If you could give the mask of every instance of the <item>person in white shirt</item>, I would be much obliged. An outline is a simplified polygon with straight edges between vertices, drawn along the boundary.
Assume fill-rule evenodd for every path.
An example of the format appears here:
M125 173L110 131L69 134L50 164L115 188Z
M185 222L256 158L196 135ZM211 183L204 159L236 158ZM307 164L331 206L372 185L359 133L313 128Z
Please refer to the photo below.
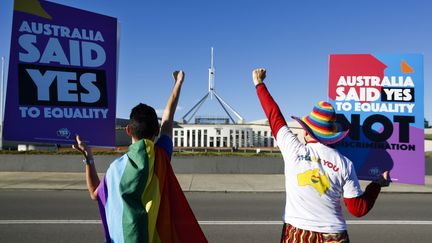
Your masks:
M349 242L346 223L342 213L340 199L343 198L349 212L358 217L365 216L373 206L382 186L388 186L390 182L389 172L385 171L379 180L371 182L363 193L362 191L352 162L329 145L336 143L344 138L350 132L336 121L336 115L334 109L330 103L323 101L317 103L310 114L301 118L292 116L304 128L304 136L306 144L301 143L296 135L289 129L281 112L263 82L266 76L266 70L261 68L253 70L253 82L256 88L257 94L264 111L269 121L271 129L283 156L285 177L286 201L284 217L284 225L280 242Z

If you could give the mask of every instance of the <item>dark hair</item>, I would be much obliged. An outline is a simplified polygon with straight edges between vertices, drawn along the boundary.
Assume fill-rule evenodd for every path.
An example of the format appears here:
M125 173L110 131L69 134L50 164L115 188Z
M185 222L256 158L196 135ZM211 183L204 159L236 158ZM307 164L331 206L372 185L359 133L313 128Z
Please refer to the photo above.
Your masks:
M131 128L132 137L133 136L137 139L151 139L155 134L157 135L159 127L157 114L153 107L140 103L131 110L130 119L129 123Z

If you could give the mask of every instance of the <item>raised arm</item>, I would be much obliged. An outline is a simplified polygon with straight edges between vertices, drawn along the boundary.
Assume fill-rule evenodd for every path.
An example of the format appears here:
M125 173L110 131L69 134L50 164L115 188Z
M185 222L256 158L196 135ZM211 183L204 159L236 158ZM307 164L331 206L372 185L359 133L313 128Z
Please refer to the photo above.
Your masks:
M184 79L184 73L182 70L178 71L173 72L173 77L175 82L174 87L171 94L169 98L162 117L161 126L161 135L166 135L170 137L171 138L172 137L173 129L173 122L174 116L178 102L180 94L181 87L183 83Z
M85 162L86 172L86 182L88 190L90 194L91 199L96 200L97 198L97 189L99 185L100 181L94 164L94 160L91 148L81 141L80 135L76 135L76 144L71 146L74 148L74 149L80 151L83 155L85 159L84 162Z
M253 70L253 82L256 88L257 94L260 101L262 107L269 121L270 125L274 138L276 138L279 130L283 126L287 125L285 120L278 106L270 94L263 82L266 76L266 69L260 68Z

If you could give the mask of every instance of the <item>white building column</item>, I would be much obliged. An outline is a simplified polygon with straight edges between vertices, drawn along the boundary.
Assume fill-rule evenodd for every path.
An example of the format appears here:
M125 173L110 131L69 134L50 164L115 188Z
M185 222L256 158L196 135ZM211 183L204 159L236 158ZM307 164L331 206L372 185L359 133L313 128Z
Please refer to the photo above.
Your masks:
M194 143L194 147L198 147L198 142L197 144L198 138L198 129L194 129L195 134Z
M189 143L189 147L192 147L192 129L188 129L189 133L189 138L188 139Z

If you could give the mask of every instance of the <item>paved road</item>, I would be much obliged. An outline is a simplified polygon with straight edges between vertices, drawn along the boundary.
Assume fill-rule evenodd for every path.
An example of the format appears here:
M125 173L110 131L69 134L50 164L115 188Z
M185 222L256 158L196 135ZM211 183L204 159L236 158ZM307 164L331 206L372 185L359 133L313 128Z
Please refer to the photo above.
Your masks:
M12 191L0 190L0 242L103 242L96 202L92 203L85 191ZM202 193L186 194L203 229L210 242L278 242L281 228L279 223L283 209L284 193ZM432 226L432 194L404 194L389 193L381 195L372 213L364 218L358 219L348 217L350 235L353 242L428 242L431 236ZM256 223L256 225L246 225Z

